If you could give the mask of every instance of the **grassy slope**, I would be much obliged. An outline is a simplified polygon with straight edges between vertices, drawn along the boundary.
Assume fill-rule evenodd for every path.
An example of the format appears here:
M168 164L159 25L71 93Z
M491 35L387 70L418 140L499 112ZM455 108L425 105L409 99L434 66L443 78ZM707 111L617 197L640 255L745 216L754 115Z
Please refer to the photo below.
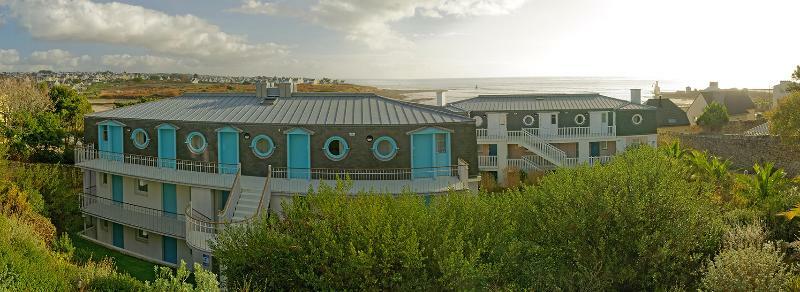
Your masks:
M95 262L107 257L112 258L118 271L122 273L126 273L142 281L152 281L155 279L154 264L141 260L137 258L114 251L84 239L74 234L71 237L77 253L83 252L91 255L91 257Z

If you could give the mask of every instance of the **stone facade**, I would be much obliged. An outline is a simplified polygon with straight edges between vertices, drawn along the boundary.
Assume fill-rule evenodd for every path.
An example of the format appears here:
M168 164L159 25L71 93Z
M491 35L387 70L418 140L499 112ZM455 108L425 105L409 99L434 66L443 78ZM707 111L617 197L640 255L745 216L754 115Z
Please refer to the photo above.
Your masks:
M696 149L701 151L706 150L711 154L731 161L733 168L745 170L752 170L752 166L756 163L773 162L777 167L784 168L787 173L791 176L795 176L800 175L800 152L795 148L790 147L781 143L779 138L771 136L748 136L726 135L704 135L682 134L672 134L675 138L679 139L684 147Z

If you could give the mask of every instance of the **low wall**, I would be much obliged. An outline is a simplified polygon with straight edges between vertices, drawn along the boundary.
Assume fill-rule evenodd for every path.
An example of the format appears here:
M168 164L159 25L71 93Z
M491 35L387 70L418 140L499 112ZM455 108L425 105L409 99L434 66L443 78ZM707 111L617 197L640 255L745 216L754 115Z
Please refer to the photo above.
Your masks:
M733 168L737 169L752 170L752 166L756 163L773 162L778 167L782 168L792 177L800 175L800 151L782 144L779 138L771 136L750 136L728 135L704 135L669 133L670 136L680 140L683 146L699 150L707 150L709 153L721 158L729 159L732 163Z

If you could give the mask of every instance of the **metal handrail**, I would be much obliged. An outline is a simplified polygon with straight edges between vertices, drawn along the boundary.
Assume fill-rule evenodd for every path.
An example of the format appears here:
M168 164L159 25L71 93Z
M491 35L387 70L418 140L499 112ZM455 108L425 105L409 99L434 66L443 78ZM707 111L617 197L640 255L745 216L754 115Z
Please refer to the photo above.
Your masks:
M245 224L250 222L259 217L263 208L264 199L265 195L268 191L269 185L269 178L271 175L271 166L268 166L268 171L265 182L264 189L257 208L253 215L236 221L230 220L217 221L200 219L195 217L191 205L187 207L186 214L186 232L187 244L195 248L209 252L210 252L207 242L201 240L201 242L195 243L194 232L198 232L206 234L203 238L208 238L205 240L214 240L219 232L227 226ZM202 244L202 246L195 245L197 244Z
M122 163L163 168L169 168L179 170L206 173L225 173L237 171L241 168L239 163L236 164L213 162L185 160L172 158L164 158L134 154L105 151L94 149L90 147L79 146L74 151L76 164L90 160L101 159L124 162Z
M185 236L182 226L185 225L186 217L184 214L122 202L107 198L85 193L79 193L79 201L81 211L96 217L112 221L142 229L172 236L181 237Z
M234 209L229 209L234 207L232 207L232 202L234 202L234 197L237 203L241 195L241 169L239 169L236 174L234 181L231 188L225 205L223 209L219 214L224 218L228 218L233 216Z
M83 192L79 193L82 197L89 197L93 199L97 199L101 201L111 201L112 204L132 207L133 208L148 211L158 212L164 214L172 215L176 217L180 216L184 216L184 214L173 212L155 208L147 207L129 203L117 201L110 198L94 195L87 193Z

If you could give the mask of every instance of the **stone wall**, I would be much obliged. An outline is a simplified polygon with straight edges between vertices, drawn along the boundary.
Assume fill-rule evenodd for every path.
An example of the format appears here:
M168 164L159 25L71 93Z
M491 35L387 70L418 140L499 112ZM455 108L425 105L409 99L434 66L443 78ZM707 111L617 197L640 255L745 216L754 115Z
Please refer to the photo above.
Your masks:
M680 140L683 146L699 150L707 150L709 153L722 158L729 159L732 163L733 168L752 171L752 166L756 163L771 162L775 163L777 167L784 168L787 173L791 176L796 176L800 175L800 151L787 146L781 143L779 138L770 136L760 136L756 137L733 135L706 135L684 134L671 134L672 137Z

